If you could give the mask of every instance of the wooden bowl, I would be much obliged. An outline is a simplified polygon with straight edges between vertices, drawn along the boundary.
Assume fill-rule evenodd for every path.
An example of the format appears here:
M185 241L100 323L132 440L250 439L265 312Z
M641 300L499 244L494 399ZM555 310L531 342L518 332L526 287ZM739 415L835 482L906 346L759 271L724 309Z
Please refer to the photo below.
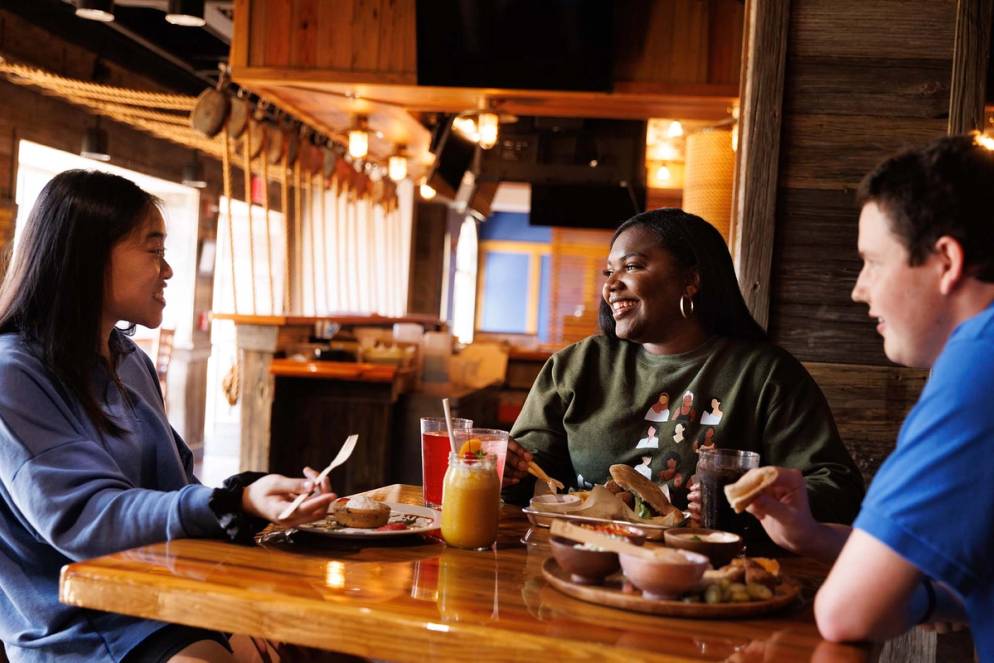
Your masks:
M705 555L716 569L726 565L743 550L743 540L739 535L725 531L703 528L674 528L665 531L664 536L665 544L670 547L687 550Z
M670 600L679 598L682 594L698 588L704 573L710 566L708 558L698 553L682 550L674 550L672 557L656 559L639 555L618 554L620 565L626 577L636 587L642 591L645 598ZM678 556L685 559L674 561Z
M575 547L577 543L571 540L560 537L550 537L550 544L554 558L561 568L569 574L572 582L584 585L601 584L606 577L617 571L620 567L617 553L606 551L589 550Z

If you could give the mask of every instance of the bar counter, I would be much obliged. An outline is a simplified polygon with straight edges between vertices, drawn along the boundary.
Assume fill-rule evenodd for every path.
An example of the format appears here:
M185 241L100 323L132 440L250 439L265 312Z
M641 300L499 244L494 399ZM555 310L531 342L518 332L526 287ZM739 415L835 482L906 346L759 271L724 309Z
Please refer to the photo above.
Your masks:
M818 636L810 601L828 568L804 558L783 559L783 571L803 584L802 600L781 613L749 619L705 620L665 618L599 606L562 595L543 580L540 565L550 554L546 530L534 530L530 546L520 542L529 525L516 507L505 506L496 551L483 553L455 550L432 538L376 543L311 538L286 542L278 535L254 547L207 540L183 540L151 545L63 567L60 600L72 605L209 628L381 659L408 661L443 660L516 661L520 660L675 661L721 660L750 661L866 661L869 649L825 642ZM420 487L394 485L374 491L387 500L420 504Z

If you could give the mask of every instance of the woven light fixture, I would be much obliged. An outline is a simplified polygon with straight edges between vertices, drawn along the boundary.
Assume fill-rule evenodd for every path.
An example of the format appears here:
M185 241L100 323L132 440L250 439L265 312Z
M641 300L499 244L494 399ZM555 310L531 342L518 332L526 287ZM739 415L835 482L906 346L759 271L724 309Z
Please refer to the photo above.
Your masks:
M732 149L731 132L727 130L710 129L690 134L686 140L686 148L683 199L683 209L704 218L718 229L727 242L729 237L732 203L732 192L735 155Z

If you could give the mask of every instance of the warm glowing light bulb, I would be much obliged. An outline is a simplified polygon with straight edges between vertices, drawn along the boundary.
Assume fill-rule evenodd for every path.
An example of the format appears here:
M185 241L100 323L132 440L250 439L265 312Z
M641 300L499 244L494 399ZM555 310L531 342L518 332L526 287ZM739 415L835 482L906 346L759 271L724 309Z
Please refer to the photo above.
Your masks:
M669 142L664 142L653 145L650 149L651 155L651 160L658 161L672 161L679 160L679 154L675 146Z
M479 144L482 149L489 149L495 146L498 139L499 127L499 119L496 113L485 112L478 115L477 121L477 125L479 136Z
M654 174L655 181L662 183L666 183L671 180L672 176L670 169L667 166L663 165L657 168Z
M469 140L475 142L479 142L479 133L476 122L473 118L465 116L454 118L452 126L455 130Z
M388 161L388 175L391 180L398 182L406 178L407 174L407 160L404 156L398 155L392 155Z
M667 130L667 137L672 138L676 138L680 137L684 135L684 130L681 123L678 121L672 121Z
M435 197L436 193L435 189L430 186L425 180L422 180L419 187L419 192L423 200L430 200Z
M977 132L979 133L975 133L974 140L975 144L988 150L994 151L994 139L989 135Z
M356 159L360 159L364 157L368 154L369 141L368 132L363 129L356 128L349 131L348 136L348 149L350 156Z

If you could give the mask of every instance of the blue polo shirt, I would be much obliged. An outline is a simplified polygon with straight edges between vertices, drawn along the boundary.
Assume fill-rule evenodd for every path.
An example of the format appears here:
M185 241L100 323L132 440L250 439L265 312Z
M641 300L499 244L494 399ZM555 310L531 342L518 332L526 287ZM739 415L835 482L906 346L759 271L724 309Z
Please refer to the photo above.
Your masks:
M961 595L967 610L977 651L982 661L994 661L994 304L956 328L934 365L924 391L902 426L895 449L877 473L854 525L884 543L924 573L951 586Z
M120 661L135 645L166 624L64 605L58 601L59 572L65 564L138 546L184 537L220 536L222 532L207 504L212 489L199 484L192 473L193 455L166 420L154 367L129 339L115 332L115 343L124 350L117 371L127 393L127 401L104 370L92 385L102 407L126 432L117 437L98 432L77 402L57 383L22 338L15 334L0 334L0 636L12 661Z

